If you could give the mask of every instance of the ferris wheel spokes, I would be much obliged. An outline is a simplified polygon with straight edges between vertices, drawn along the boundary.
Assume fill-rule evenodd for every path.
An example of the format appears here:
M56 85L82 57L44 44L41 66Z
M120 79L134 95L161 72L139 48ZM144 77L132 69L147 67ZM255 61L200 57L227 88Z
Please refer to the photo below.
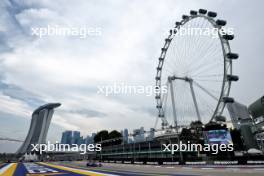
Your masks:
M173 129L178 130L182 126L189 124L192 120L198 120L204 123L210 122L223 113L226 104L234 101L229 95L232 81L237 81L239 77L232 74L232 60L238 58L238 54L232 52L228 41L234 38L232 34L221 34L219 31L227 23L223 20L215 19L216 13L201 9L197 12L191 11L189 15L184 15L181 21L175 23L176 25L165 40L165 44L162 48L157 69L157 73L155 78L156 82L156 86L160 88L166 84L167 88L167 93L156 93L157 108L160 115L157 117L162 119L162 128ZM187 31L193 28L208 29L213 30L218 29L218 33L215 37L208 35L199 34L198 36L194 35L177 35L180 29L184 29ZM172 117L172 123L167 120Z

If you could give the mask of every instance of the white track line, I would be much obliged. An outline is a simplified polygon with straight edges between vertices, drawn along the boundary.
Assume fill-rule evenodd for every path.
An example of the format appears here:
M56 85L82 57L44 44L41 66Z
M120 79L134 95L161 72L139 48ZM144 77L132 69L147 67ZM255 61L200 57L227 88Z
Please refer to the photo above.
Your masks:
M194 169L191 167L182 167L182 169Z
M202 168L200 169L207 170L211 170L215 168Z
M9 164L0 169L0 176L2 174L7 170L13 165L14 165L14 163L10 163L12 164Z
M241 169L237 168L225 168L225 170L235 171L239 171Z

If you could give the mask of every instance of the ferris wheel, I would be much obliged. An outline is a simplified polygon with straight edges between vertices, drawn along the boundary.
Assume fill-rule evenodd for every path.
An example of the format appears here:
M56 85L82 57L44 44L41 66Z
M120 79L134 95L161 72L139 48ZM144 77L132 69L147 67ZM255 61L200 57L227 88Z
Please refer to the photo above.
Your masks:
M169 31L169 36L165 39L165 43L161 49L155 80L156 80L156 87L158 90L155 97L158 111L158 116L154 128L157 128L158 121L161 120L162 129L171 128L173 127L177 129L183 126L187 126L193 121L200 121L204 123L211 121L224 121L223 113L226 103L233 103L234 99L229 96L232 81L238 81L238 76L232 74L233 60L238 59L238 54L231 52L229 41L234 39L233 31L226 27L226 21L215 19L218 13L199 8L199 12L191 10L189 15L183 15L181 21L175 23L175 27ZM159 91L163 89L167 91Z

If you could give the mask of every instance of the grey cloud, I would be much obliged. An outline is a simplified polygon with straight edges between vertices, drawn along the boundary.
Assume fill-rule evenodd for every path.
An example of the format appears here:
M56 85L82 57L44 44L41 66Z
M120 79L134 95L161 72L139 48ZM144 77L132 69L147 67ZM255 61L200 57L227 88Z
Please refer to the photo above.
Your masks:
M4 93L2 94L8 96L11 98L15 99L20 100L32 107L37 107L45 103L44 101L36 97L38 97L38 96L17 86L12 84L8 84L3 82L3 78L2 80L0 76L0 92Z
M102 112L97 111L88 109L77 109L75 110L68 110L68 111L66 110L62 111L65 112L74 114L78 114L84 116L88 118L99 117L104 117L108 114L106 114Z

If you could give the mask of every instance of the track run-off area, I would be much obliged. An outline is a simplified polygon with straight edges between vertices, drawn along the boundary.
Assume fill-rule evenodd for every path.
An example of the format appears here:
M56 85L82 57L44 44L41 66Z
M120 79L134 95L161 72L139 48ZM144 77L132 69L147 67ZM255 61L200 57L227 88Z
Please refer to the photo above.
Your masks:
M124 164L108 163L104 163L102 167L86 167L86 162L27 162L29 163L23 162L25 163L0 163L0 176L47 176L51 175L66 176L107 176L105 175L114 176L145 176L143 175L153 176L157 175L158 176L191 176L214 175L218 176L231 175L243 176L244 175L259 176L264 174L264 167L259 165L253 166L211 166L207 165L201 166L181 166L165 165L161 166L155 165L138 165Z

